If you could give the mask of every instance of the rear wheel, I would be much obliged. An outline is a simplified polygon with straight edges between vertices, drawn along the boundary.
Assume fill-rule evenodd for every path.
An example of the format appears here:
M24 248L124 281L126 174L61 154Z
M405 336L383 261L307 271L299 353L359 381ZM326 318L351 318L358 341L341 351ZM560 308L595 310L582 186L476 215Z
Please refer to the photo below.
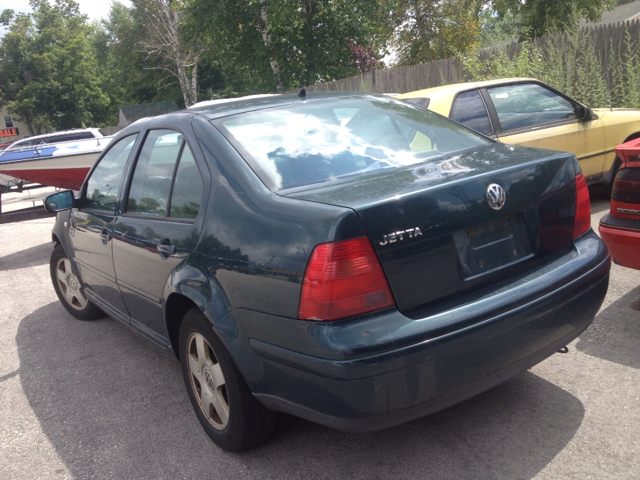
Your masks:
M267 440L273 433L276 423L276 414L267 409L255 399L221 341L214 332L211 324L198 308L192 308L184 317L180 330L179 348L184 381L193 407L200 423L213 442L226 451L239 452L253 447Z
M55 292L62 304L69 313L75 317L82 320L93 320L105 317L105 314L87 298L74 271L70 261L61 245L56 245L51 255L50 262L50 273Z

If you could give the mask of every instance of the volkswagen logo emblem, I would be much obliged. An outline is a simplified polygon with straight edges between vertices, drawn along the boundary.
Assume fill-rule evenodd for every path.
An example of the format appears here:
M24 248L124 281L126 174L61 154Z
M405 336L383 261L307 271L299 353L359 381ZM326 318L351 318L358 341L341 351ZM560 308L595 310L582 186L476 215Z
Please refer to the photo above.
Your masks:
M208 369L207 371L206 369L205 376L205 381L210 391L215 391L215 382L213 376Z
M503 208L505 204L506 199L506 195L504 189L500 185L496 184L490 184L487 189L486 194L486 198L487 202L491 208L495 210L499 210Z

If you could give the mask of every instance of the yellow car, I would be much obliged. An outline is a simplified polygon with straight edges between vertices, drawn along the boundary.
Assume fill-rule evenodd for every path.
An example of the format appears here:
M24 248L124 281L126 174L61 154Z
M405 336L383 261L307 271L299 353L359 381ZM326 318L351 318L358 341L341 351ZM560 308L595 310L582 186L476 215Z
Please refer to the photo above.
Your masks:
M505 143L567 151L571 152L578 158L588 184L601 183L610 187L621 162L615 155L614 147L640 136L640 110L626 109L591 109L536 79L514 78L448 85L406 93L397 97L451 118L475 130Z

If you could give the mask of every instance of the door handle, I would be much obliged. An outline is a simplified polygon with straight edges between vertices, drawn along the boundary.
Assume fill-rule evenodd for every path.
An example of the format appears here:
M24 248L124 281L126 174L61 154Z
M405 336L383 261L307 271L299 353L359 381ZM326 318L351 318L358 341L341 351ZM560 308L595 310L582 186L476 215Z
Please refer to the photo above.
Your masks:
M170 255L174 254L176 252L176 248L174 245L168 244L159 243L156 248L161 254Z

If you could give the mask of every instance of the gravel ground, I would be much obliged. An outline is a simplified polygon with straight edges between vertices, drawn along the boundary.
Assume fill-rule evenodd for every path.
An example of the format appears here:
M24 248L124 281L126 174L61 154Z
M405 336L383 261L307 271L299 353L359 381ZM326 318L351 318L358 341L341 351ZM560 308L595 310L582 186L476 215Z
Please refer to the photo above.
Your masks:
M49 281L50 232L53 218L0 225L0 312L0 479L128 478L151 479L200 478L248 479L259 478L313 479L318 478L549 479L640 479L638 433L640 422L640 312L632 307L640 308L640 272L613 265L609 293L592 326L569 347L569 354L554 356L504 384L459 405L402 426L367 434L347 434L291 417L284 417L279 431L270 443L240 455L221 452L205 435L192 412L183 385L178 362L111 319L88 322L75 321L59 303ZM607 201L594 197L592 225L609 209Z

